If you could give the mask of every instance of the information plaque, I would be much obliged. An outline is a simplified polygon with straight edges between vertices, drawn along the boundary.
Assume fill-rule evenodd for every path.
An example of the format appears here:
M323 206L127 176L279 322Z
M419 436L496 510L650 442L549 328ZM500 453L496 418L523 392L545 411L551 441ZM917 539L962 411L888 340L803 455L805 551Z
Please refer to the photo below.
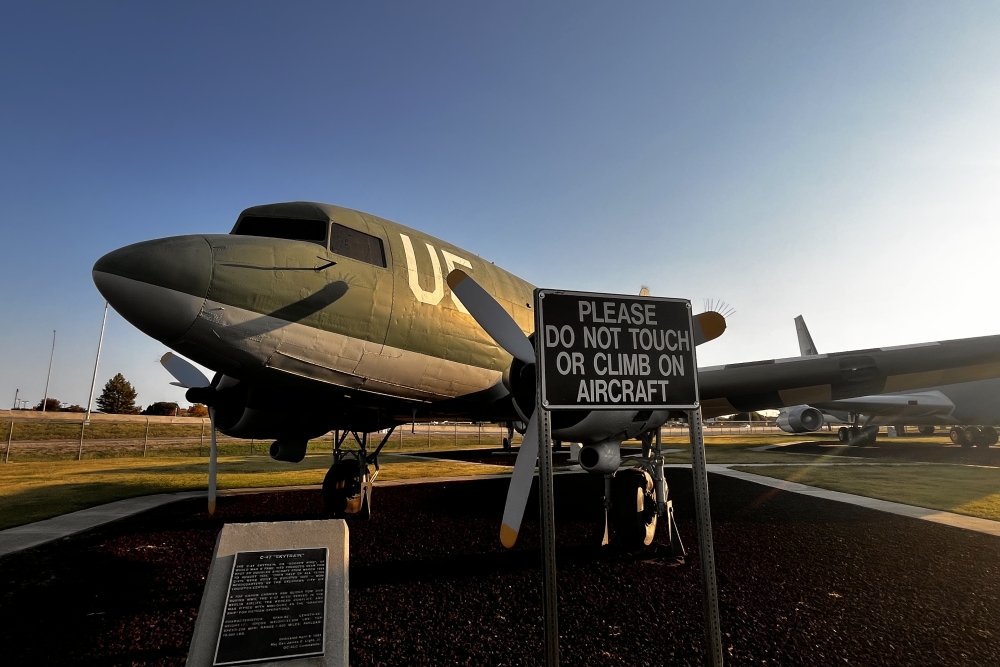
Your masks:
M538 329L543 408L547 410L566 409L608 410L692 409L699 406L695 355L695 341L690 302L684 299L588 293L538 289L535 294Z
M327 551L326 547L273 551L237 552L231 577L214 661L213 665L228 665L320 655L324 654L324 642L327 565Z

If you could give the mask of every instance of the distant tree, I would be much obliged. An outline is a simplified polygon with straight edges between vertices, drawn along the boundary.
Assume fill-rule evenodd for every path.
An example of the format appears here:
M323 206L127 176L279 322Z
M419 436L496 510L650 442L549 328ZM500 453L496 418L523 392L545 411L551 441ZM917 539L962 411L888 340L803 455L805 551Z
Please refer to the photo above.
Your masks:
M60 408L60 411L66 412L77 413L82 413L86 412L86 409L78 405L74 404L72 405Z
M118 373L106 383L101 395L97 400L97 406L102 412L110 414L139 414L140 408L134 404L138 393L122 375Z
M141 412L143 413L141 414L155 416L174 416L177 412L179 408L178 404L174 402L154 402Z
M192 405L187 409L186 414L192 417L204 417L208 416L208 410L206 406L199 403L197 403Z
M54 412L59 411L62 405L60 401L56 399L52 398L46 398L45 401L45 411L50 412ZM34 410L38 411L42 411L42 403L41 401L35 406Z

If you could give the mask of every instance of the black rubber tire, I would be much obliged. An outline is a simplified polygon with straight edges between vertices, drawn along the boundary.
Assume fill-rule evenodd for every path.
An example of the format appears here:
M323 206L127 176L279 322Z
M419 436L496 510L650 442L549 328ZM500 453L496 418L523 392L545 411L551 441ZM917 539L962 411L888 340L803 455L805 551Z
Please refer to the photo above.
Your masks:
M956 426L950 429L949 433L949 437L952 443L956 445L960 445L964 447L969 446L964 429Z
M850 430L846 427L840 427L838 430L838 438L840 443L845 444L849 444L850 440Z
M905 437L907 434L906 430L906 426L902 424L893 425L896 433L896 437Z
M609 518L613 532L615 544L626 550L635 551L651 544L654 538L657 524L656 506L652 478L643 470L632 468L620 470L613 475L611 482L611 505Z
M511 451L511 440L506 437L505 436L502 440L502 446L504 451Z
M340 517L345 515L349 501L357 497L361 492L361 480L359 476L358 462L352 459L346 459L333 465L325 476L322 488L322 494L325 513L331 516Z
M878 426L872 425L863 428L861 431L861 436L859 446L874 446L876 443L879 430Z
M1000 435L994 427L988 426L981 429L985 445L986 447L997 444Z
M921 435L929 436L934 435L935 431L935 427L932 425L919 426L918 430Z

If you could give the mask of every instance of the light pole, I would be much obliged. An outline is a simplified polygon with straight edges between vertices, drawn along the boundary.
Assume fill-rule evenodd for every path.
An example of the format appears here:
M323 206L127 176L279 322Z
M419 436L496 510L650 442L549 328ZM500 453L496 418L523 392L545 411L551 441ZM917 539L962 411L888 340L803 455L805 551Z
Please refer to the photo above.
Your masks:
M47 394L51 373L52 364L54 356L54 351L56 335L56 330L53 330L53 336L52 347L50 355L50 360L44 394L43 400L41 406L41 411L46 412Z
M85 418L85 423L89 422L89 418L91 413L98 369L99 361L101 353L109 305L107 301L106 302L97 352L91 390Z
M12 409L17 409L19 390L19 388L16 388L14 404L14 408Z

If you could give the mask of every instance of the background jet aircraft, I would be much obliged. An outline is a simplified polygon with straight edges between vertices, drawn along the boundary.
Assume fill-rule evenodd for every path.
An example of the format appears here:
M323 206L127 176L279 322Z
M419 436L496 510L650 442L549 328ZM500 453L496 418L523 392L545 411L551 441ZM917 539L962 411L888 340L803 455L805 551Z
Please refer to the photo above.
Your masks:
M371 512L371 483L385 439L369 444L368 434L416 420L460 419L518 424L525 432L505 510L502 538L509 547L517 533L535 462L531 430L535 383L530 336L533 328L532 285L470 252L402 225L354 210L323 204L296 202L253 207L241 212L231 233L172 237L130 245L105 255L93 266L94 283L117 311L135 326L175 351L217 372L210 383L177 369L187 362L172 356L164 364L188 390L188 399L209 404L215 427L234 437L272 439L271 454L276 460L301 461L309 439L337 429L337 454L324 482L324 499L332 512ZM698 369L702 406L706 417L827 401L1000 376L1000 335L919 345L734 364ZM607 475L618 467L620 442L639 437L646 445L669 414L663 410L553 412L553 439L583 443L582 466ZM654 452L647 446L638 467L615 472L610 491L615 539L629 545L649 544L667 492L652 481L658 470ZM726 325L719 315L701 314L696 325L696 343L718 336ZM353 434L358 450L342 448L347 434Z
M998 442L998 435L994 426L1000 425L1000 379L991 378L976 381L930 386L917 392L885 394L814 403L781 409L777 420L779 427L787 432L798 433L816 431L831 420L854 423L839 429L840 442L858 445L875 443L879 425L893 425L899 433L904 433L906 425L917 425L921 433L933 434L935 425L954 425L949 436L955 444L987 447ZM794 318L800 351L802 357L815 357L820 355L801 315Z

